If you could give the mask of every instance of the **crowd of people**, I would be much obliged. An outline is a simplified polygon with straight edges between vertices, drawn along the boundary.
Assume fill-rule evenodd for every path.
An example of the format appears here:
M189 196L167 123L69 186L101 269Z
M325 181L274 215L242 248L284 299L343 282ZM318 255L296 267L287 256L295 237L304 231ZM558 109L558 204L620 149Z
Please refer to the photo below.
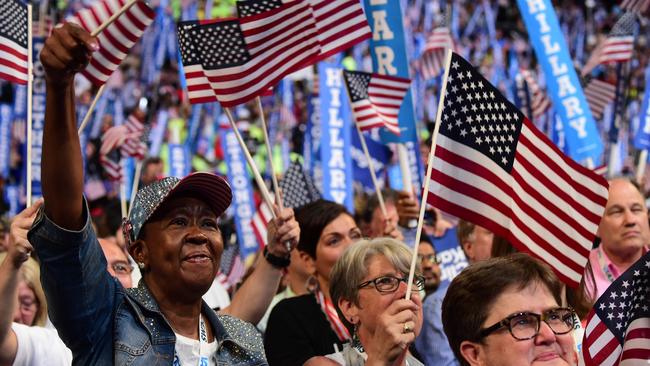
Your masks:
M274 205L275 217L267 224L267 244L232 287L223 280L232 260L225 253L238 245L233 222L224 215L233 198L228 181L208 171L225 172L217 142L193 150L193 173L184 178L168 177L168 158L150 155L143 163L139 190L125 220L120 216L119 186L108 180L98 156L102 136L92 136L84 151L80 149L76 111L81 99L87 100L90 90L80 92L75 76L97 48L96 39L78 27L68 24L54 28L39 57L45 71L47 93L41 174L43 198L1 224L5 234L0 255L0 365L216 364L261 365L526 365L545 360L557 365L577 365L586 314L606 288L649 250L650 230L644 189L624 176L609 181L609 200L579 289L566 288L547 264L518 251L504 239L475 223L451 218L431 208L417 250L417 269L411 284L408 279L416 230L410 223L419 216L419 200L409 192L384 189L382 210L378 196L359 192L354 213L338 203L320 199L294 209ZM480 4L456 0L451 7L457 13L452 25L462 52L505 92L513 81L508 73L511 49L521 65L534 67L534 58L515 8L507 2L482 2L495 8L500 56L492 53L485 17L473 18ZM128 111L146 102L149 118L162 110L186 119L190 115L175 60L167 60L153 88L139 76L141 50L135 49L109 84ZM609 3L566 1L556 6L577 64L581 64L620 12ZM405 23L411 55L420 53L427 34L443 16L445 2L406 0ZM274 140L290 141L294 155L300 155L310 82L292 81L290 117L281 122ZM443 282L436 242L448 232L453 232L469 265L448 284ZM648 57L644 54L646 39L640 35L638 54L631 66L628 111L632 125ZM424 132L433 121L438 80L429 80L419 91L418 120ZM263 168L266 157L254 124L247 125L246 140ZM363 68L371 63L366 48L357 45L343 62ZM18 179L20 136L15 136L13 170L6 183ZM260 117L256 107L243 106L242 119L252 123ZM111 126L114 116L107 115L99 132ZM600 68L601 77L610 78L613 69Z

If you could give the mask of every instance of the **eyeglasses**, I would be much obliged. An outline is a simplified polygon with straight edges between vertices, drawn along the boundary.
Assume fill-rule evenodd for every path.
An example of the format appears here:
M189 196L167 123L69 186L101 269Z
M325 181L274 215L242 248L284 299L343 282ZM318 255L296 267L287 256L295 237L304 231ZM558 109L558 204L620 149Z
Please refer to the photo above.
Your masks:
M362 283L358 285L358 290L368 286L372 284L377 291L384 293L390 293L394 292L398 289L400 282L408 283L408 277L404 278L400 278L390 275L386 275ZM425 278L419 275L415 275L414 278L413 283L416 287L420 291L424 289Z
M133 266L130 265L130 264L118 262L111 265L112 268L116 274L117 275L129 275L131 274L133 270Z
M541 321L544 321L556 335L566 334L574 329L575 321L575 311L569 307L567 308L559 308L551 309L541 314L529 312L524 312L513 314L493 325L480 331L480 337L483 338L502 328L507 327L513 338L520 340L527 340L536 337L539 333Z
M440 261L435 254L431 254L425 255L418 254L417 257L418 261L423 262L424 260L428 260L429 262L438 264L442 263Z

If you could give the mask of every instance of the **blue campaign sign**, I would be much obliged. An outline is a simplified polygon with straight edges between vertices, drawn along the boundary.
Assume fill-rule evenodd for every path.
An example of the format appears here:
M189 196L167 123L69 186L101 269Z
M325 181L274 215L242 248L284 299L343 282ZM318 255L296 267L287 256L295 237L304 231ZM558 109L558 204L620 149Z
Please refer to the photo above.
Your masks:
M168 144L169 154L169 169L170 175L175 177L182 178L189 174L191 169L191 165L189 149L185 144Z
M27 111L27 85L15 85L14 92L13 119L19 119L24 121L26 119Z
M40 52L44 45L44 38L39 37L32 40L33 50L33 81L32 104L32 142L31 146L32 182L32 200L35 200L42 196L41 185L41 169L42 141L45 119L46 91L44 70L39 57Z
M344 87L341 67L336 64L321 62L318 66L320 97L320 132L321 136L320 145L320 158L322 170L322 190L324 198L344 205L350 212L354 212L352 184L352 162L350 153L351 139L351 111Z
M646 86L643 101L639 115L639 127L636 133L634 141L634 145L636 149L650 149L650 79L650 66L646 68L645 75L645 80Z
M353 163L354 171L353 177L356 182L360 182L366 191L374 192L375 188L372 179L367 158L364 153L358 133L353 126L352 137L352 141L351 154ZM367 136L364 136L368 151L373 163L373 167L381 188L383 188L384 177L387 166L392 156L392 152L387 146L375 141Z
M550 0L517 0L517 2L538 60L544 71L547 83L547 90L552 99L556 112L562 121L569 156L580 163L590 158L594 164L598 165L602 157L603 145L584 95L580 82L574 68L570 54L556 15Z
M8 104L0 104L0 175L5 178L9 176L10 160L11 133L12 121L12 107Z
M370 51L373 67L373 71L379 74L390 75L409 78L409 68L403 26L403 18L399 0L363 0L366 15L372 31L372 37L370 41ZM381 139L384 143L395 142L404 143L407 149L411 178L414 186L419 188L422 184L422 169L412 95L410 89L405 97L400 109L399 115L400 137L382 128L381 133Z
M246 165L244 154L240 146L232 129L220 129L220 139L224 153L226 162L228 169L228 180L232 188L233 198L231 208L236 226L237 235L237 239L239 243L240 255L244 263L249 263L248 260L253 257L258 250L259 246L251 222L255 209L252 190L251 181Z
M440 287L447 287L453 278L468 265L467 260L457 239L456 228L450 228L440 237L432 237L436 249L436 253L440 262L441 274L441 282Z

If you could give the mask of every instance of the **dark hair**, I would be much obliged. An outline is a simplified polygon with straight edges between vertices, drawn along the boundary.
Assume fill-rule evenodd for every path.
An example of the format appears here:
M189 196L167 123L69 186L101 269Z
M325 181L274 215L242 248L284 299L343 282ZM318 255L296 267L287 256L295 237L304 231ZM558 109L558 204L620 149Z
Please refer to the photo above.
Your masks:
M428 243L433 249L436 254L438 254L437 248L436 247L434 243L429 236L424 233L423 232L420 238L420 244L423 242Z
M506 256L518 252L506 238L496 235L494 235L492 243L491 254L491 258Z
M505 257L492 258L469 266L458 275L450 284L442 305L442 324L450 345L456 357L462 365L469 365L460 354L460 346L463 341L480 342L480 332L493 304L502 293L512 288L522 289L534 282L539 282L547 288L559 305L562 304L561 297L562 285L549 266L527 254L521 253L516 253Z
M337 218L342 214L346 214L352 217L345 207L335 202L320 199L298 208L295 211L295 217L301 229L301 233L297 248L299 250L305 252L316 260L316 246L324 228L331 222Z
M373 214L379 206L379 199L376 193L373 193L368 199L365 206L365 209L362 211L361 218L365 223L370 223L372 220ZM390 189L385 189L381 192L385 203L395 203L397 198L397 191Z

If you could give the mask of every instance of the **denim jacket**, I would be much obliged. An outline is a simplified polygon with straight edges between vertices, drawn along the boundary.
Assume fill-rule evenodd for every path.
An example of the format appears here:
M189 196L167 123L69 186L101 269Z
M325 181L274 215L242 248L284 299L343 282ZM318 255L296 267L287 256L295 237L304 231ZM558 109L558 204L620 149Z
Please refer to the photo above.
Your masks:
M143 281L135 289L124 289L116 279L110 276L106 269L107 263L92 228L87 207L84 212L86 224L81 231L70 231L57 226L41 210L27 236L41 259L41 278L48 303L49 315L61 338L73 352L73 365L172 365L174 357L175 334ZM202 309L212 327L218 345L216 357L217 365L235 365L248 366L267 365L261 337L253 325L230 316L218 315L203 302Z

